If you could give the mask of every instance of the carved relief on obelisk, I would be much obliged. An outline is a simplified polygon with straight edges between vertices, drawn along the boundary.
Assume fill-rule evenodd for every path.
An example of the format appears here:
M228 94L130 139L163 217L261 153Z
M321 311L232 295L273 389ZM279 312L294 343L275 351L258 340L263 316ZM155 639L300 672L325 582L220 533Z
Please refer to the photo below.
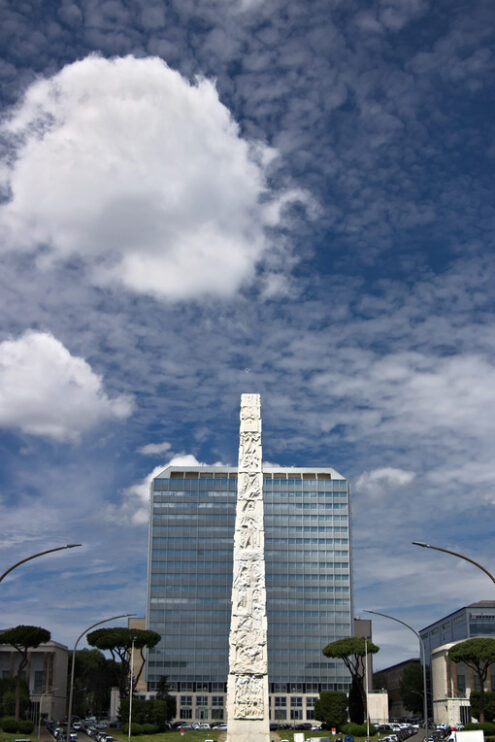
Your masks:
M234 541L234 552L231 625L229 648L229 673L227 695L227 742L270 742L269 723L266 600L264 548L263 489L260 398L259 394L243 394L241 400L238 487Z

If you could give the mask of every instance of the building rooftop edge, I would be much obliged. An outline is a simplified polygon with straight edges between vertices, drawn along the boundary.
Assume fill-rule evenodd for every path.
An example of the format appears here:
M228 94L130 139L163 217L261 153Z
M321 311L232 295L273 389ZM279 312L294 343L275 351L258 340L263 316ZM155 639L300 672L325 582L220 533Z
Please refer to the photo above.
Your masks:
M373 675L377 675L400 667L412 663L420 663L420 657L413 657L386 667L379 670L373 670Z
M239 467L206 465L194 466L190 466L170 465L165 467L154 479L165 478L172 472L199 473L216 473L237 474ZM322 474L329 474L332 479L347 481L344 477L332 467L296 467L266 466L263 465L263 473L272 474L278 473L283 474L303 474L307 473Z
M421 634L437 624L450 618L456 614L464 610L471 608L495 608L495 601L481 601L475 602L459 608L429 624L423 628L419 630L420 635Z
M57 648L69 651L69 647L66 645L54 640L50 640L47 642L42 643L35 647L30 647L28 652L33 652L46 650L46 648ZM0 652L3 648L7 648L9 651L14 648L13 645L7 644L0 644ZM9 629L0 629L0 633L2 633Z

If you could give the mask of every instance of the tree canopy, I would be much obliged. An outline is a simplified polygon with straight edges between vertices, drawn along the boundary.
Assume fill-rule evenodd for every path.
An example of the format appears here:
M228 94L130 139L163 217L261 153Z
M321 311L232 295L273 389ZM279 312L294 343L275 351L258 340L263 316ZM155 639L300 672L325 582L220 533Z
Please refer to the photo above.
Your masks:
M339 727L346 722L347 718L346 710L347 708L347 698L345 693L338 691L321 691L319 698L315 702L315 718L323 723L329 728L335 728Z
M329 643L322 651L326 657L331 658L341 659L349 671L355 686L359 692L362 701L363 709L366 709L366 695L363 681L365 673L365 658L366 654L373 654L379 651L379 647L369 640L361 637L349 637Z
M401 699L403 704L406 709L418 715L423 711L423 695L424 693L422 668L419 662L415 662L408 665L403 671L400 680L399 686Z
M495 722L495 691L490 691L484 693L484 710L485 722ZM470 696L471 713L474 718L479 718L479 705L480 691L472 690Z
M76 652L75 665L74 697L73 702L74 712L81 716L86 716L90 714L97 716L104 716L110 704L110 689L115 683L115 679L120 669L120 665L116 666L114 661L106 657L100 650L84 648ZM69 661L69 673L72 659L70 656Z
M348 637L329 643L322 651L325 656L342 659L348 668L352 675L358 675L360 671L364 675L364 664L362 661L366 654L373 654L379 651L379 647L369 640L361 637Z
M0 633L0 644L2 644L14 646L21 656L16 675L15 702L15 716L18 720L20 714L21 692L21 676L23 671L27 664L29 648L37 648L40 644L50 641L51 635L49 631L40 627L28 625L20 625L6 630Z
M19 625L13 628L8 629L0 633L0 643L14 646L19 652L23 653L26 649L38 647L40 644L48 642L52 636L49 631L40 627L27 625Z
M479 719L480 723L484 723L484 705L485 695L484 684L487 677L489 666L495 663L495 638L475 637L458 643L449 649L449 658L455 663L463 663L474 671L478 677L480 684L479 709Z
M132 646L140 652L141 663L133 682L134 686L138 682L141 676L145 661L144 654L144 649L153 647L160 641L161 637L157 632L133 628L111 627L95 630L87 635L87 640L90 645L104 651L110 651L113 660L120 659L120 664L117 677L121 698L129 696L130 676L130 663Z
M0 718L4 716L13 716L15 712L16 684L18 679L11 677L0 679ZM22 678L20 684L20 714L23 715L29 706L29 692L27 684Z

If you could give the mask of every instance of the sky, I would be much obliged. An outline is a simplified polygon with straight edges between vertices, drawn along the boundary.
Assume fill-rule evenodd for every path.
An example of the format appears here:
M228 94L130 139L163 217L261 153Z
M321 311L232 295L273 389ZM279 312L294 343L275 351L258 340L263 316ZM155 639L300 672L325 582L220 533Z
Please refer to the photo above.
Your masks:
M40 558L15 570L1 585L3 627L27 622L49 628L53 639L71 646L85 626L118 613L145 614L149 476L172 462L236 465L240 393L262 394L264 459L281 466L332 466L352 483L354 614L370 609L390 614L419 629L470 602L493 598L493 585L483 573L459 559L410 545L414 539L463 552L492 570L495 490L494 170L493 101L495 8L491 0L145 0L0 0L0 303L0 564L4 569L31 553L72 542L83 547ZM376 669L419 655L415 635L390 620L375 618Z

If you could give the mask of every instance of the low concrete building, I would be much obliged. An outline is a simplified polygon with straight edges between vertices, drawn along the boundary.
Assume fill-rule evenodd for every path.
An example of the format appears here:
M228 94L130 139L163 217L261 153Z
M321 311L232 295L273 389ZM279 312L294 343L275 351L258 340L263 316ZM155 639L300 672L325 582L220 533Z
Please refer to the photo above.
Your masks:
M372 724L386 724L389 720L389 714L388 707L389 705L388 694L386 690L379 690L375 691L369 691L367 696L369 719Z
M469 667L462 663L456 664L449 659L448 654L450 648L461 642L451 642L433 649L431 656L432 693L433 701L433 716L435 723L443 723L455 726L460 723L465 724L471 721L470 703L469 699L472 690L479 690L479 682L477 676ZM495 665L491 665L485 685L485 691L495 690Z
M67 700L66 696L68 665L68 647L57 642L50 641L35 648L30 649L28 653L28 661L25 671L25 678L28 684L31 703L31 711L30 716L37 722L40 712L42 718L58 719L65 716ZM12 646L6 645L0 645L0 678L15 677L21 657L20 653Z

